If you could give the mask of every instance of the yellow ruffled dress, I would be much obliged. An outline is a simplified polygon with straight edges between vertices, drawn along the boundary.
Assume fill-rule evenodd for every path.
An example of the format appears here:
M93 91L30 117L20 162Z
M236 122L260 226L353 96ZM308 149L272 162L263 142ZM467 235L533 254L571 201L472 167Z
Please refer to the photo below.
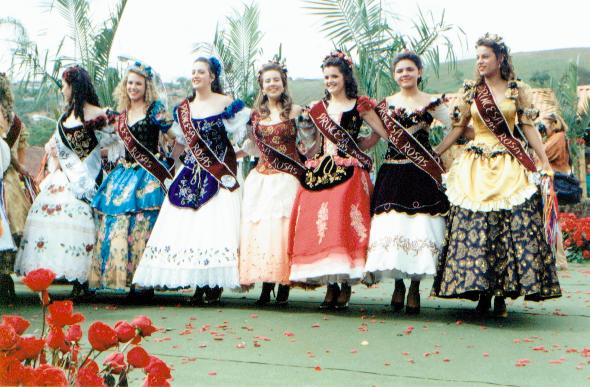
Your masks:
M473 100L475 96L475 82L466 82L463 96L453 110L453 126L466 126L471 119L476 137L465 146L464 152L454 161L449 171L443 176L451 208L447 222L445 245L438 266L432 294L436 296L477 299L480 293L484 293L515 298L521 295L532 301L561 296L561 292L555 268L555 259L544 237L541 199L531 174L513 157L484 123ZM505 97L498 105L513 133L517 122L521 125L532 125L533 111L528 86L521 82L511 80Z

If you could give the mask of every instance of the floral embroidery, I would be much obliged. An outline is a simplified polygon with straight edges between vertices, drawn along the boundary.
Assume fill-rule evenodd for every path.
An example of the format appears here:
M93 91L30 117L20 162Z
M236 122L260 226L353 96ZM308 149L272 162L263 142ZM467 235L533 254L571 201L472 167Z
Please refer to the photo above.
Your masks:
M318 244L321 244L325 236L327 230L328 212L328 202L323 202L320 207L317 218L316 222L318 238L319 238Z
M368 250L384 250L387 252L391 252L396 250L400 250L409 255L417 256L424 250L428 250L433 257L438 257L441 251L441 247L436 245L432 240L424 239L412 239L399 235L382 238L371 243Z
M367 237L367 229L364 224L363 219L362 213L359 209L357 204L352 204L350 212L351 221L351 225L356 232L359 237L359 241L362 243Z
M363 174L361 176L361 181L363 188L363 189L367 195L370 195L368 182L367 181L366 176L367 175Z

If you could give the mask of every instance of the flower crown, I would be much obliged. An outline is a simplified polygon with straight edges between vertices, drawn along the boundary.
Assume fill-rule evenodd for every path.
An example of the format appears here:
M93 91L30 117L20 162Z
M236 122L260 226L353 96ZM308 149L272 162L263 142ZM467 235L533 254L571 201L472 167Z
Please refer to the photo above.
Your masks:
M509 51L507 46L503 38L497 34L492 34L488 32L481 38L480 39L486 40L491 42L496 45L500 48L502 52L508 53Z
M351 69L353 65L353 62L351 58L343 52L340 50L336 50L334 51L333 51L328 55L324 58L324 62L330 58L336 58L340 59L346 63Z
M132 71L137 73L141 75L147 79L152 80L153 76L153 72L152 67L148 65L138 60L137 60L127 68L127 72Z
M77 75L81 73L82 69L79 65L74 65L69 67L63 72L62 77L66 82L71 83L73 79L77 77Z

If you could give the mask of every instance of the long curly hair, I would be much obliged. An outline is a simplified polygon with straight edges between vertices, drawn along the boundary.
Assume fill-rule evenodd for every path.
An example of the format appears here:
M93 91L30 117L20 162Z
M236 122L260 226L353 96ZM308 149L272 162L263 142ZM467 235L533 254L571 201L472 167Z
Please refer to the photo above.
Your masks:
M413 52L409 51L403 51L395 56L392 62L391 71L394 73L397 65L400 61L405 60L409 60L413 62L416 66L418 70L423 70L423 64L420 56ZM418 85L422 82L422 77L420 76L417 81Z
M345 93L347 98L352 99L356 99L358 96L358 86L355 78L353 73L353 69L350 63L345 60L343 55L339 55L333 53L326 57L323 62L321 66L322 70L328 67L337 67L342 75L344 79ZM325 97L328 101L330 97L329 92L325 89Z
M140 76L144 79L145 83L145 89L144 100L146 103L146 111L151 104L159 98L156 87L153 81L136 71L130 69L121 80L113 92L113 96L117 102L117 110L121 112L124 110L128 110L131 106L131 101L128 95L126 85L128 80L129 74L131 72Z
M100 103L89 74L85 69L77 65L67 68L62 75L62 79L70 85L71 89L71 95L65 110L67 118L73 111L75 117L85 123L83 107L85 103L100 107Z
M283 120L288 120L293 106L293 102L288 90L288 77L281 64L273 62L270 62L262 66L258 73L257 80L260 89L254 107L260 114L261 119L267 118L270 114L270 110L268 106L269 99L263 92L263 76L265 72L272 71L277 71L280 75L283 86L284 89L279 98L279 102L282 109L280 116Z
M500 74L502 79L506 81L514 80L516 78L509 49L500 36L493 34L486 33L486 34L478 39L475 46L476 47L484 46L492 49L497 59L501 59L500 68ZM483 77L476 71L476 79L478 79L478 83L483 82Z
M198 57L193 63L201 62L207 64L210 76L214 79L211 85L211 90L215 93L224 94L221 82L221 72L219 66L214 66L212 62L209 58L203 57ZM196 95L196 91L193 87L192 95L189 97L189 101L193 101Z
M14 107L14 98L12 93L10 80L8 78L5 73L0 73L0 107L2 108L2 112L7 122L11 125L12 123Z

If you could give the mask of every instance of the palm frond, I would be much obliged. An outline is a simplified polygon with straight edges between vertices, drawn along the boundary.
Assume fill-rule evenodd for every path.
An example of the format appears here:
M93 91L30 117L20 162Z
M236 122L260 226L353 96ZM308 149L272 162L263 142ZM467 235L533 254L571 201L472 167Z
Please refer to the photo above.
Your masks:
M119 0L115 8L115 12L111 13L110 17L104 21L102 28L94 39L94 55L89 59L95 64L94 75L97 80L105 77L109 62L114 39L124 12L128 0Z
M47 7L50 12L56 9L61 16L65 19L70 29L69 37L75 48L76 55L82 63L87 63L92 54L94 32L94 28L89 16L90 14L89 4L87 0L51 0L47 3Z

